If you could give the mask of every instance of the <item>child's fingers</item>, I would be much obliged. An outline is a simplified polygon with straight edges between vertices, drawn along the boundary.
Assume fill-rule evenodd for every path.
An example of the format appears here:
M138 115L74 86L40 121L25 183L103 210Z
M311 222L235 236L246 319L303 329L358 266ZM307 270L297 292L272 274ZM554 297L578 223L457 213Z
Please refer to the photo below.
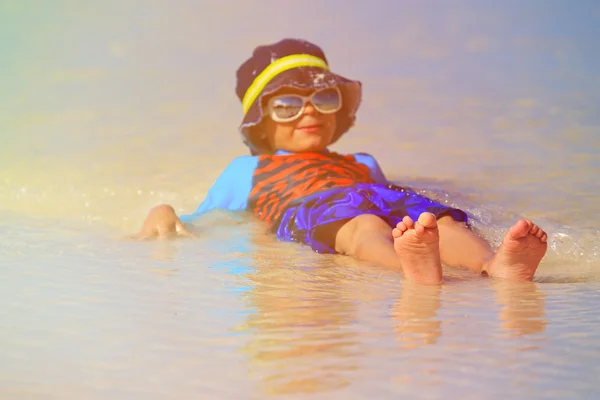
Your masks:
M196 237L196 235L186 230L183 224L179 222L177 222L176 225L176 231L178 235L183 237L192 238Z
M130 238L134 240L140 241L144 241L152 239L156 237L157 236L156 233L152 232L152 233L145 232L141 232L139 233L130 237Z
M141 231L140 233L127 235L123 236L123 239L128 240L137 241L141 241L146 240L146 237L142 235Z
M159 235L158 227L151 227L147 225L145 225L140 231L140 232L135 235L132 236L132 239L143 241L144 240L149 240L154 238Z
M191 233L186 230L182 223L177 222L174 224L159 224L151 229L144 229L137 234L130 238L141 241L156 239L166 239L173 238L179 236L183 237L192 238L197 236Z
M173 236L177 234L177 230L175 226L171 225L159 224L156 228L156 232L158 237L162 239L168 238Z

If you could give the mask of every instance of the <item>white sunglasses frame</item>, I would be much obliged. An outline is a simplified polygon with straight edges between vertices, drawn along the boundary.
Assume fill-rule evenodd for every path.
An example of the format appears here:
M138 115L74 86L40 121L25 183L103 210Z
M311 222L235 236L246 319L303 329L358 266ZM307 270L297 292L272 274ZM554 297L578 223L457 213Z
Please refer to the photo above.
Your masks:
M342 108L343 104L343 99L341 91L337 85L333 87L339 95L339 106L334 110L324 112L317 107L312 101L313 96L318 93L323 91L331 89L332 87L327 87L319 89L310 94L306 96L298 94L292 93L277 95L270 98L267 105L267 110L270 117L273 121L280 123L284 123L293 121L301 117L305 110L307 102L309 102L314 106L315 110L322 114L333 114L337 112ZM282 118L277 116L274 110L272 105L274 101L281 97L285 97L288 96L292 96L297 97L302 99L303 103L302 108L294 116L287 118Z

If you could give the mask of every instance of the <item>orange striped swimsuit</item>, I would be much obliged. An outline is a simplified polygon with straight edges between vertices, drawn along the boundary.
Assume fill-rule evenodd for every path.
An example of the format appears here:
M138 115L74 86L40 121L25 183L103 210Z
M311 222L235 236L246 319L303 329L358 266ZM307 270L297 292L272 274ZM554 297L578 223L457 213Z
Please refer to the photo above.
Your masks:
M264 155L258 156L258 165L253 176L252 188L248 201L248 208L260 219L270 223L276 223L288 207L298 200L316 193L337 187L352 186L358 183L375 183L367 166L356 161L353 156L330 152L328 153L302 153L278 155Z

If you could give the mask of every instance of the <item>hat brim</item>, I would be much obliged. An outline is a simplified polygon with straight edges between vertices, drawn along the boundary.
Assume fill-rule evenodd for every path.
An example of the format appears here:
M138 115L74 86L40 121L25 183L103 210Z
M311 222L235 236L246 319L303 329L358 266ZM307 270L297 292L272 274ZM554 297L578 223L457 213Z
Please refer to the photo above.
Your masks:
M251 148L253 154L269 153L273 150L264 148L264 144L252 137L250 128L259 124L264 116L262 105L264 96L271 94L284 87L291 87L303 89L318 89L335 86L339 87L342 97L342 107L336 114L336 131L333 136L332 143L336 142L341 136L353 126L356 119L356 113L360 105L362 94L362 86L360 81L351 80L342 76L317 67L299 67L284 72L278 75L268 83L246 113L240 126L240 131L246 144Z

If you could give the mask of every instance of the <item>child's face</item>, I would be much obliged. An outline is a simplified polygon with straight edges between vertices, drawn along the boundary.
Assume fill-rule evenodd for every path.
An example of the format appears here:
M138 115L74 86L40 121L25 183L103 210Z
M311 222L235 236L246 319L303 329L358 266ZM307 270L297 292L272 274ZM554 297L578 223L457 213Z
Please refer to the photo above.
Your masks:
M318 152L324 150L332 141L336 126L336 113L325 114L318 111L309 100L305 105L302 114L297 118L289 122L277 122L272 119L270 115L266 115L257 130L259 137L267 143L271 149L293 152ZM270 95L263 98L263 110L269 114L269 99L286 94L299 94L305 96L311 95L316 90L285 87Z

